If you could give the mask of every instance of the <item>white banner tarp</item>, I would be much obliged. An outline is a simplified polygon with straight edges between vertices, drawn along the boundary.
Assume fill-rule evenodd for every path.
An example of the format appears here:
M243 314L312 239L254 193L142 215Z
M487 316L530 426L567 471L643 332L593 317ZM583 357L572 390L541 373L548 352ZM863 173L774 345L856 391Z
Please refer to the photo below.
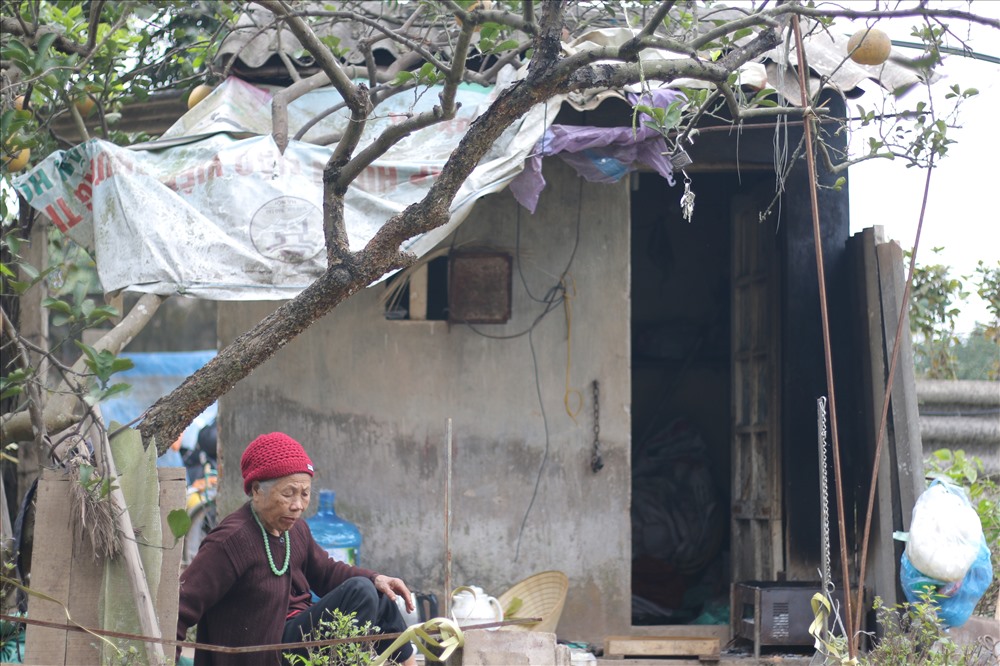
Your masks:
M141 150L127 149L96 139L54 154L14 182L20 195L75 241L93 251L103 288L108 292L123 290L163 294L183 294L217 300L264 300L292 298L327 268L322 223L322 172L333 148L293 140L282 155L270 135L270 92L230 78L163 135L167 142L144 144ZM458 97L462 105L456 118L410 135L366 169L347 191L345 217L351 250L361 249L388 218L424 196L470 124L494 98L494 90L463 85ZM406 242L404 248L422 256L440 242L465 218L478 198L504 188L523 168L524 161L556 114L558 100L547 107L538 106L509 128L480 163L455 197L448 225ZM401 93L379 107L379 115L366 127L361 149L393 122L431 108L439 99L433 87L420 95ZM319 112L335 105L340 97L326 88L298 99L289 109L291 136ZM347 120L345 110L324 117L304 137L337 134Z

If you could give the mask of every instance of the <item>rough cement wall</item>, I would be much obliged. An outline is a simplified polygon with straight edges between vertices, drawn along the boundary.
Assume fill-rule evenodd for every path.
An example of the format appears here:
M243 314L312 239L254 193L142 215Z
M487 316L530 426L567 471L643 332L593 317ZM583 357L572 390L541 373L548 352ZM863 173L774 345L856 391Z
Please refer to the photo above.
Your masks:
M560 305L527 334L500 341L445 322L386 321L377 300L381 285L359 293L294 341L221 400L220 417L224 509L231 510L241 502L238 463L244 445L259 433L282 429L303 442L318 467L313 487L335 489L338 513L358 524L363 536L362 565L404 577L417 590L442 594L444 577L443 504L446 422L454 419L453 585L478 584L496 596L520 578L545 569L562 569L572 582L559 630L560 638L598 642L609 633L626 633L631 622L630 582L629 341L629 195L627 181L612 185L585 184L559 160L545 162L547 186L535 216L519 209L506 191L482 200L458 232L457 245L484 245L514 251L518 215L521 229L521 270L531 295L541 299L570 261L571 325L570 388L581 391L583 408L574 422L564 407L567 367L567 316ZM527 294L515 259L512 319L508 324L476 327L491 336L512 336L527 330L544 307ZM219 305L219 338L225 345L273 309L273 303ZM593 434L591 383L596 378L601 386L600 425L605 468L595 476L589 465ZM515 561L518 536L543 459L546 463ZM540 410L532 343L544 413ZM573 256L579 218L579 246Z

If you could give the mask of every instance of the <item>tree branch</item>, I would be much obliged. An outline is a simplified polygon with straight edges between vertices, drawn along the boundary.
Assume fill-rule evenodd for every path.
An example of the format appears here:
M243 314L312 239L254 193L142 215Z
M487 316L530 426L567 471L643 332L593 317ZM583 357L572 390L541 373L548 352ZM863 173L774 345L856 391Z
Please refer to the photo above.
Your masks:
M67 38L60 32L52 28L44 27L39 27L33 30L18 20L3 16L0 20L0 32L12 35L27 37L35 40L49 33L57 33L57 37L53 43L54 48L68 54L86 55L88 51L87 46Z
M996 29L1000 29L1000 19L995 19L965 11L948 9L936 9L924 6L922 2L920 7L903 10L877 11L862 11L842 9L834 10L823 9L798 5L783 5L770 10L774 13L793 13L803 17L820 18L878 19L907 18L919 17L926 18L953 19L979 24Z
M43 414L43 399L36 383L39 378L31 375L31 365L26 349L22 344L18 333L6 312L0 306L0 323L4 332L15 347L17 360L21 368L28 376L25 386L28 400L28 413L34 442L40 449L47 437L47 431ZM10 440L4 437L5 442Z
M329 76L324 70L314 75L298 81L287 87L275 92L272 98L272 134L280 152L283 154L288 144L288 115L287 108L289 104L303 95L311 91L326 85L330 82ZM308 130L302 130L296 136L297 140L300 134Z
M529 18L533 13L530 7L531 2L525 1L522 16L505 10L485 9L480 6L471 11L466 11L453 0L444 0L442 4L460 21L463 26L469 23L480 25L487 22L496 23L510 27L533 36L537 34L537 27Z
M98 28L100 21L101 12L105 4L105 0L95 0L90 8L90 14L88 28L88 36L86 46L87 52L92 52L96 43Z
M329 49L319 39L301 16L292 13L283 0L258 0L260 4L283 18L304 47L311 53L341 95L351 114L351 118L324 169L323 179L324 185L324 232L326 241L328 265L339 264L350 250L344 221L343 198L346 188L337 187L340 169L348 163L362 135L372 106L367 87L362 85L356 86L349 80Z
M151 319L166 297L145 293L122 321L92 346L97 351L110 351L117 354L138 334ZM66 376L62 387L57 390L57 395L46 404L43 413L44 428L49 432L58 432L64 430L78 422L84 412L79 408L83 403L77 392L82 389L70 376ZM25 441L33 438L29 413L21 412L0 416L0 439L6 442ZM86 368L84 356L73 365L72 371L77 374L82 374Z
M312 16L359 22L385 35L385 37L402 45L420 54L426 62L430 62L435 68L445 72L448 68L446 64L439 59L431 52L427 50L423 44L404 35L390 29L378 22L359 14L352 12L322 11L315 11L308 14Z

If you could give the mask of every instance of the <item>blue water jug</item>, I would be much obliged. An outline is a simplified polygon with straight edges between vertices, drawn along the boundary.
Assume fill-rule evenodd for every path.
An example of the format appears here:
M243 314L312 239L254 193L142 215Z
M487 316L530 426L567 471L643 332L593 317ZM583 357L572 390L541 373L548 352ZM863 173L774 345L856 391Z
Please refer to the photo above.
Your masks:
M335 492L327 489L321 489L319 493L319 507L317 513L306 521L316 542L335 559L358 567L360 560L361 534L356 525L339 517L335 510Z

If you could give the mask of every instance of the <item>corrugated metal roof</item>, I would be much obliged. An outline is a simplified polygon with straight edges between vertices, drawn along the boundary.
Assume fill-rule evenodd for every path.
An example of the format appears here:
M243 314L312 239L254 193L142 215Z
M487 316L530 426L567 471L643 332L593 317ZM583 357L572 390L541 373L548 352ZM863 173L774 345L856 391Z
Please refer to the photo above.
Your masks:
M905 66L906 59L894 51L889 61L878 67L859 65L848 59L847 36L822 28L817 23L804 21L806 25L805 46L811 77L810 89L822 84L848 94L866 80L873 80L889 90L914 85L920 81L915 71ZM224 41L219 50L220 57L234 57L250 69L262 67L280 53L297 67L308 68L314 63L296 37L286 27L277 28L274 14L256 4L240 16L236 28ZM754 63L749 63L741 69L742 83L754 88L773 87L792 104L798 104L799 86L793 69L798 61L795 50L785 44L770 51ZM337 19L329 4L310 2L302 4L304 9L325 11L331 15L329 21L313 26L318 36L337 38L347 65L362 65L363 59L358 44L380 34L365 23ZM570 53L596 46L621 44L635 34L635 28L618 25L605 15L603 19L591 22L596 27L564 44L564 52ZM343 4L375 21L401 27L419 5L364 0ZM451 28L439 21L428 21L424 26L417 20L408 31L430 50L448 57L458 24ZM589 91L571 96L569 102L579 109L593 108L609 95L617 96L619 91ZM746 16L746 11L714 5L711 9L699 8L700 13L709 12L713 22ZM395 60L412 51L389 39L383 39L372 46L375 51L382 50ZM641 54L642 62L687 57L666 50L648 49ZM687 79L671 82L672 87L713 87L708 83ZM592 17L570 13L568 21L579 22ZM707 20L696 25L712 27L716 24ZM753 37L744 37L736 43L748 41Z

